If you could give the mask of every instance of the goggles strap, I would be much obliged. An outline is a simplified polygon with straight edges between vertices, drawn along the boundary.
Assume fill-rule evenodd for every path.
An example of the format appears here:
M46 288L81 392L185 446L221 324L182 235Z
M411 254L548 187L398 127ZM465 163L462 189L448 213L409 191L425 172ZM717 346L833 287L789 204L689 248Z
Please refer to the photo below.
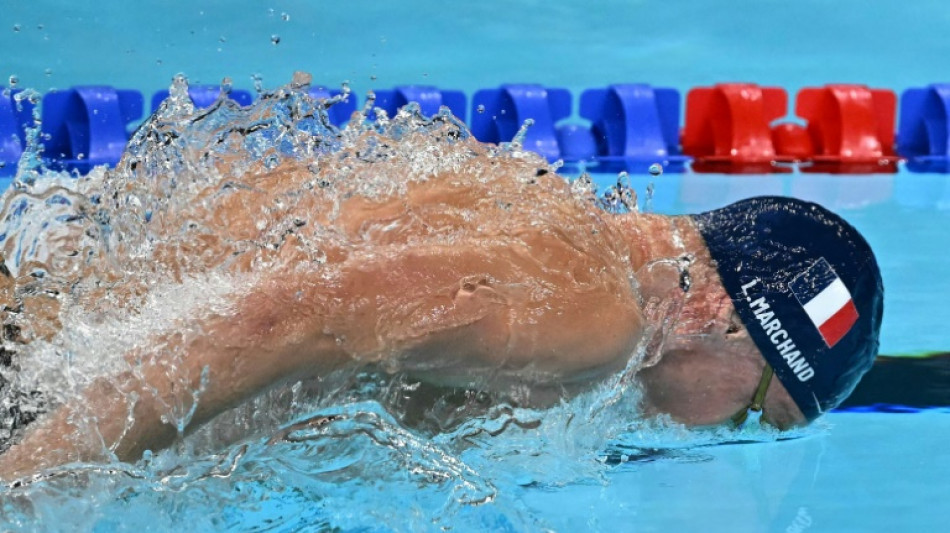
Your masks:
M762 411L766 394L773 375L773 369L767 362L750 407L754 411Z
M755 412L762 412L766 394L774 372L770 365L767 362L752 400L748 407L744 408L733 416L731 420L735 428L741 427L747 419L750 411Z

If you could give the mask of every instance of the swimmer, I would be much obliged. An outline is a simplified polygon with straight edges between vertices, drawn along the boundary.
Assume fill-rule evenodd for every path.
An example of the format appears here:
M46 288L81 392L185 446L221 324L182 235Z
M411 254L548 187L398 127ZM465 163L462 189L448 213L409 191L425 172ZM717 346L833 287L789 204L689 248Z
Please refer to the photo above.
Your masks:
M329 210L309 205L307 225L334 225L343 244L324 246L331 269L294 269L301 260L289 251L282 267L261 275L226 308L193 317L191 333L164 338L154 346L177 345L185 355L172 378L160 352L143 347L126 357L133 369L94 381L76 401L45 414L0 459L0 479L9 480L67 463L139 459L144 451L169 447L179 433L161 418L168 405L192 405L194 390L203 388L186 432L272 387L326 375L342 368L374 366L434 385L488 389L540 407L592 387L627 367L636 356L644 416L664 414L688 426L742 425L750 412L779 429L806 424L845 400L877 354L883 290L877 263L866 241L845 220L817 205L789 198L758 197L694 216L664 216L634 212L613 214L573 197L567 181L551 172L500 161L489 179L474 180L462 169L411 182L398 194L373 198L352 195L340 206L337 219L324 218ZM253 177L253 187L237 190L208 214L256 212L260 189L276 193L308 172L304 164L289 164ZM227 229L235 233L255 231L251 223Z

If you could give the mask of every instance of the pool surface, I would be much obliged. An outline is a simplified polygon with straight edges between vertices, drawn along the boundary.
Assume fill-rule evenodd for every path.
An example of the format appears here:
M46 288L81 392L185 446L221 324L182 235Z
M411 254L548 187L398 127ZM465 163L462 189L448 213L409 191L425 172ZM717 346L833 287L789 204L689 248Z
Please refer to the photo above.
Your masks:
M917 174L902 168L897 174L835 176L802 174L772 175L671 174L629 176L642 209L667 214L696 213L754 195L781 194L818 202L841 214L863 233L878 256L886 291L880 353L885 356L845 408L784 440L769 432L726 437L644 422L614 441L598 441L596 415L575 430L557 419L566 413L594 412L579 403L552 413L538 431L514 429L464 448L451 436L423 437L401 426L373 402L319 406L304 416L343 411L351 417L322 433L268 447L258 438L215 451L196 438L181 448L115 471L89 470L77 480L54 479L0 494L0 530L29 531L221 531L402 531L451 529L457 531L847 531L940 530L947 521L942 511L950 481L950 359L932 355L950 351L945 301L950 295L946 250L950 247L950 178L944 174ZM703 2L609 1L590 4L531 1L458 4L408 0L386 9L377 2L241 1L227 3L107 0L92 8L74 2L9 0L0 14L0 73L41 92L77 85L102 84L142 91L147 99L182 71L193 84L217 84L229 76L236 88L252 90L257 78L268 88L288 83L294 70L310 71L316 83L336 88L346 81L363 102L365 91L415 83L473 92L508 82L530 82L575 90L628 81L686 89L726 81L749 81L793 90L833 82L863 83L896 91L948 80L950 10L942 1L737 1L724 8ZM594 174L601 189L616 183L616 174ZM488 425L537 413L498 414Z

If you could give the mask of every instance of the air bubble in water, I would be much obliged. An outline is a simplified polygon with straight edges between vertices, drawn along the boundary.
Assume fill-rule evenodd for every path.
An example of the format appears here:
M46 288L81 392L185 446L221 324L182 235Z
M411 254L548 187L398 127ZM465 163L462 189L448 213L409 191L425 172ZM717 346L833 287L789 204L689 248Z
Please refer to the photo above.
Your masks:
M271 43L276 46L280 43L281 39L279 35L275 34L274 33L271 37Z
M656 177L662 175L663 171L661 164L654 163L649 167L648 171L651 176Z

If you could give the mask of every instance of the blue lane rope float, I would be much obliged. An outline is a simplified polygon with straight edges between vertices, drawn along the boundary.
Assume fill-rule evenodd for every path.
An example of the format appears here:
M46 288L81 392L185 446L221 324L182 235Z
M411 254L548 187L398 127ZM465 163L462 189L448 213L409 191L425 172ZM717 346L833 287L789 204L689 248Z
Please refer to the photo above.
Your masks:
M16 97L20 90L6 90L0 97L0 177L9 177L15 175L18 162L26 146L26 128L33 124L33 111L34 105L27 99Z
M593 159L598 165L597 170L607 172L625 171L645 174L651 165L658 163L662 165L665 172L682 172L688 159L680 153L679 143L680 93L673 88L654 88L645 84L616 84L603 89L588 89L581 93L579 115L591 122L590 131L597 147Z
M42 115L42 124L44 155L50 168L84 173L99 165L113 166L118 162L124 150L130 134L128 125L142 117L143 107L143 97L140 92L132 90L119 90L105 86L90 86L50 92L43 98Z
M526 121L530 119L533 123L522 140L522 147L546 157L551 163L561 158L561 148L558 142L555 126L558 121L568 118L571 114L572 97L568 89L548 88L535 84L506 84L497 89L485 89L477 91L473 97L472 105L474 110L470 123L470 128L475 138L483 142L499 143L513 140Z
M899 126L897 136L897 152L907 159L907 168L916 172L933 172L946 173L950 172L950 122L947 117L950 112L950 84L933 84L927 87L907 89L901 96Z

